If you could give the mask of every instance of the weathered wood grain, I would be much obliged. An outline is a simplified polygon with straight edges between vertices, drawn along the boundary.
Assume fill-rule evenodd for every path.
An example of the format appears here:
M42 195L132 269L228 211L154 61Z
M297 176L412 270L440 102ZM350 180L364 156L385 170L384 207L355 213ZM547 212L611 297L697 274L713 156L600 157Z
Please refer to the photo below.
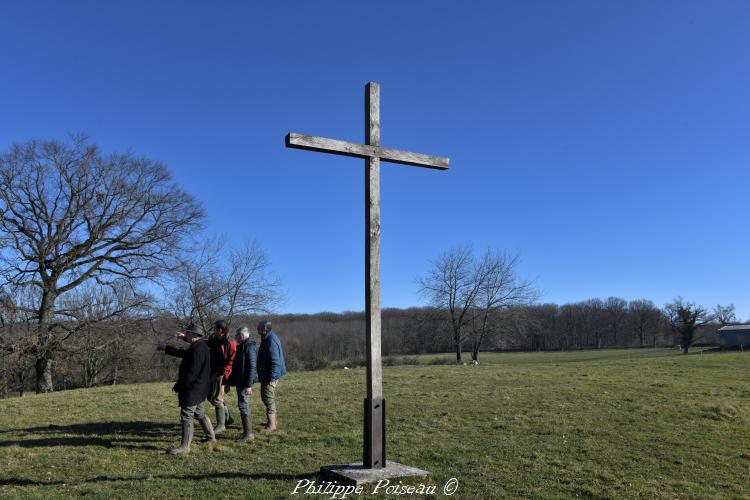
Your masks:
M380 159L376 156L367 156L365 160L365 259L365 284L366 310L367 398L382 398L381 328L380 281ZM370 82L365 87L365 145L378 148L380 141L380 105L379 84Z
M304 135L297 133L289 133L286 137L286 147L327 153L362 158L371 158L376 157L388 162L444 170L448 169L450 162L449 158L429 155L351 142L315 136Z
M381 237L380 214L380 157L368 155L365 159L365 276L366 320L367 387L366 410L364 428L363 465L368 468L384 467L386 461L383 447L384 425L385 417L383 413L382 392L382 370L380 282L380 241ZM377 148L380 143L380 107L379 84L370 82L365 87L365 145Z

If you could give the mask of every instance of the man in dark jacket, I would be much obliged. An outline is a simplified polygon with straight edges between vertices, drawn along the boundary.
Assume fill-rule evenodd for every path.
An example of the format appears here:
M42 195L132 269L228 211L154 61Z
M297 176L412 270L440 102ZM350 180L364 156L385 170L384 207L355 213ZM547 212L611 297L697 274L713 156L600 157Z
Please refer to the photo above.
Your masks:
M261 432L263 433L275 431L277 427L276 394L278 381L286 372L284 357L279 338L272 330L271 321L261 321L258 326L258 332L262 339L258 354L258 377L261 383L261 398L266 408L267 422Z
M256 348L255 343L250 337L250 331L245 325L237 330L236 334L237 348L230 377L230 383L235 386L237 394L238 404L242 422L243 429L243 433L237 441L242 442L255 439L252 430L252 420L249 406L248 397L252 395L252 385L257 382L256 357Z
M207 396L210 386L210 355L208 345L202 340L203 334L191 323L186 332L177 334L178 338L190 343L190 347L186 349L180 349L160 343L157 348L169 355L181 358L177 382L173 387L174 391L178 393L182 434L182 440L180 446L165 450L170 454L187 454L190 450L190 445L193 438L193 418L197 419L205 432L208 441L215 441L215 436L210 419L205 415L202 405Z

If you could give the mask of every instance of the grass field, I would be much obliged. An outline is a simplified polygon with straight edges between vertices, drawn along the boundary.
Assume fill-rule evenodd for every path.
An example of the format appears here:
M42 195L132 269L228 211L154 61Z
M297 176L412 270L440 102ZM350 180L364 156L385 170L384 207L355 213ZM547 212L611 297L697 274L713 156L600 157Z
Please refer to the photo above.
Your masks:
M547 353L484 354L480 366L430 365L435 356L421 359L422 365L384 367L384 390L388 405L388 458L430 471L439 494L448 478L457 477L460 489L452 498L750 498L750 353L677 354L675 350L650 349ZM166 456L162 449L178 442L178 408L169 384L150 384L72 391L0 401L0 497L50 498L85 495L95 498L288 498L299 479L314 479L319 466L361 460L361 425L365 375L363 368L291 373L279 384L280 432L241 446L233 442L240 430L235 426L215 445L195 444L189 457ZM258 391L251 397L256 431L262 421Z

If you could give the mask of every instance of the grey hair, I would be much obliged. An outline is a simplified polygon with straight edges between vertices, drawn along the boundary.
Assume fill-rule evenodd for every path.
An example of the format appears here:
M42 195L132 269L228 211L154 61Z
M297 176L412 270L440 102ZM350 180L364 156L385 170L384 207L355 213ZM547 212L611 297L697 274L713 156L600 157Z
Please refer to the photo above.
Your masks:
M248 327L247 326L243 326L239 328L238 328L236 332L236 336L250 336L250 331Z

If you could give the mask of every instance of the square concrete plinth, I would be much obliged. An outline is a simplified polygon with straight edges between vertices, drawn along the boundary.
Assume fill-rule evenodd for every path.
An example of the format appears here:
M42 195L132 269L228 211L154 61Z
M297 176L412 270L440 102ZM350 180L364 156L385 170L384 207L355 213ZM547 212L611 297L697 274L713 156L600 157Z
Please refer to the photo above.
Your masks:
M335 481L339 484L357 486L372 483L376 483L381 480L387 479L389 480L411 478L425 478L429 476L429 472L388 460L386 467L369 469L363 467L362 463L357 463L346 465L331 465L321 467L320 474L323 479L330 481Z

